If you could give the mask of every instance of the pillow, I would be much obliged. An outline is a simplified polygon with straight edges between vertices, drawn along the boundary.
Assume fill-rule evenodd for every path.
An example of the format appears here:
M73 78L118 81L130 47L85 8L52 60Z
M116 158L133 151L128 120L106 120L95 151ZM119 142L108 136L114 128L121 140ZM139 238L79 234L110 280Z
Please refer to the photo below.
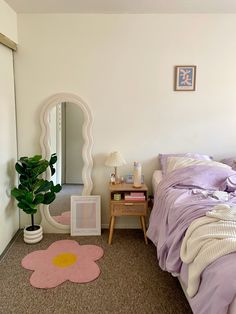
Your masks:
M194 153L184 153L180 154L159 154L159 160L162 172L164 176L166 173L167 163L167 159L170 157L189 157L198 160L212 160L212 157L211 157L207 155L198 154Z
M226 179L223 183L221 187L222 190L225 191L230 192L234 192L236 189L236 175L234 175L236 174L232 175L226 178Z
M177 169L191 166L196 165L202 165L215 166L227 168L231 169L231 167L225 164L218 162L210 160L197 160L192 158L186 157L169 157L167 160L167 165L166 174L170 173L172 171Z
M236 157L230 157L232 158L227 158L220 161L225 164L230 166L233 170L236 170Z

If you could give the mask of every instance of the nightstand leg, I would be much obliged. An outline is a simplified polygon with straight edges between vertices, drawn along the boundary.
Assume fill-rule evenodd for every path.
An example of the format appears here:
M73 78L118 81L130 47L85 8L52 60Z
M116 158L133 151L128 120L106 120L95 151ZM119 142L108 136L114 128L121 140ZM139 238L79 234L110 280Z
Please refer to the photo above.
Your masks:
M146 230L145 217L143 216L140 217L143 233L144 233L144 239L146 244L148 244L148 242L146 234Z
M113 233L114 229L115 221L115 216L111 216L110 225L109 237L108 244L111 244L112 242Z

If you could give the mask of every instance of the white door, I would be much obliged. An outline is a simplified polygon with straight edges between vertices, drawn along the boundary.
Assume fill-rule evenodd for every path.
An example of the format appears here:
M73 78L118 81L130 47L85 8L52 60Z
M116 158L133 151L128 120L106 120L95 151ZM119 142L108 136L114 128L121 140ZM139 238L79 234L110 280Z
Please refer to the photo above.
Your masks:
M10 190L15 184L17 175L14 167L17 160L16 122L15 105L13 61L12 49L11 50L0 43L0 193L1 197L0 206L0 254L1 254L16 232L19 228L19 212L15 204L16 204L10 196Z

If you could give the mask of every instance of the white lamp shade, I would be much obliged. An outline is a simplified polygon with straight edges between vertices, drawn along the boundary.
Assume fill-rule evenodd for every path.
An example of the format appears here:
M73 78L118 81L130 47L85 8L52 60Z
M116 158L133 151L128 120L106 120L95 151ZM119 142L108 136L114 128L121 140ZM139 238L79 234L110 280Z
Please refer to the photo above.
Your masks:
M106 166L113 167L118 167L123 165L127 163L126 162L122 156L120 152L116 151L111 153L110 154L107 159L105 163Z

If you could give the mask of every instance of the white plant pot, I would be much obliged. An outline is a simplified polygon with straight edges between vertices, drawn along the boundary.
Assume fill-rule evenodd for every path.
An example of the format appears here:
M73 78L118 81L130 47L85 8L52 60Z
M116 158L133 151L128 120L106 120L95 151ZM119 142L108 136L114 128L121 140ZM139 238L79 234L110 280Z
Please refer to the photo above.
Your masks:
M36 230L31 231L26 229L31 226L28 226L24 228L24 242L30 244L32 244L37 243L41 241L43 237L43 231L42 226L38 225L36 225L36 226L40 227Z

